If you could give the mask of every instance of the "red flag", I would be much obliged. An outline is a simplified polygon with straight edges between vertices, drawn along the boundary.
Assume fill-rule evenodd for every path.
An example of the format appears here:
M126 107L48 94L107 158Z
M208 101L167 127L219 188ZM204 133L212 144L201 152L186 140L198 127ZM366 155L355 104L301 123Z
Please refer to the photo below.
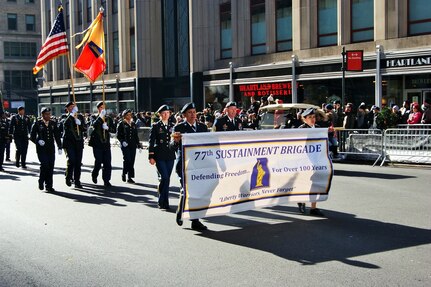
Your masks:
M88 78L90 82L94 83L100 75L102 75L106 69L105 56L103 21L103 15L101 11L97 17L92 23L88 29L82 41L76 48L80 48L84 43L85 45L81 53L74 66L76 70L84 74Z
M43 45L36 61L36 65L33 69L33 74L37 74L43 67L47 63L57 57L68 53L69 52L63 17L63 8L59 8L59 13L56 18L53 26L44 44Z

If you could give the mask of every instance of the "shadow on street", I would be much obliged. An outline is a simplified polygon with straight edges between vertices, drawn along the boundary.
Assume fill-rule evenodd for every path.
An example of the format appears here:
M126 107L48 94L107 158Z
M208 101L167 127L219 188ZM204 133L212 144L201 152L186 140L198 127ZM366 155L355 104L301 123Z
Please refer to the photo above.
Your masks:
M279 206L270 209L277 211L279 215L265 213L267 217L274 219L285 219L286 223L268 224L257 222L251 223L253 217L264 217L263 212L251 211L239 213L250 217L250 219L241 219L229 217L217 217L207 218L208 222L224 225L233 225L241 228L240 229L216 232L208 231L198 235L206 238L271 253L282 258L295 261L305 265L311 265L331 261L338 261L350 265L363 268L376 269L380 267L370 262L365 262L349 258L371 254L396 250L431 243L431 230L423 229L366 219L356 218L354 214L336 212L327 210L323 211L327 217L317 220L305 220L289 217L288 214L297 211L294 207Z

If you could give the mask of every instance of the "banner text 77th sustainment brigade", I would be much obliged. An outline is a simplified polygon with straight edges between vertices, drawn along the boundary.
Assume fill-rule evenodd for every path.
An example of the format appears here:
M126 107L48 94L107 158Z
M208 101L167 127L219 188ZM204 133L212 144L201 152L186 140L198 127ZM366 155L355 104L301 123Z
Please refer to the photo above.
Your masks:
M184 134L182 139L183 147L183 165L185 196L182 219L194 219L227 214L259 208L295 202L305 202L322 201L327 200L333 173L332 163L328 154L328 133L326 128L307 129L265 130L258 131Z

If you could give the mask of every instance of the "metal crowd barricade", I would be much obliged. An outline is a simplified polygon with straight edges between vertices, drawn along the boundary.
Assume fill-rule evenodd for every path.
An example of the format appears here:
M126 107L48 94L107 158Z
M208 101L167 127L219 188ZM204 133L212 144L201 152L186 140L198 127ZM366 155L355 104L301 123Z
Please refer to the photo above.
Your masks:
M138 128L138 136L141 143L143 144L144 148L148 148L148 144L150 133L150 127L140 127L142 128Z
M399 124L398 123L397 128L402 129L431 129L431 124Z
M398 162L421 163L431 163L431 127L427 127L426 125L422 125L418 128L413 128L411 125L406 128L400 129L387 129L384 134L384 156L381 165L383 165L387 160L391 162L397 161Z
M338 144L338 151L340 154L347 155L349 154L354 155L372 156L377 158L374 163L373 166L382 158L383 152L383 135L381 130L377 129L350 129L336 128Z

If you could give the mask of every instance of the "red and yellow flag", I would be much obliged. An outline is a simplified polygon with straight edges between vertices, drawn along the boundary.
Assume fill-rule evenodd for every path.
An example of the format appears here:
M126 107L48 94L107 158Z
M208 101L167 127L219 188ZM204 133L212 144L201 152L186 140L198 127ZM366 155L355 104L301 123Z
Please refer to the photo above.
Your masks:
M104 72L106 68L105 55L105 45L103 23L103 13L99 12L98 16L96 18L92 23L88 29L81 43L75 47L78 49L83 45L85 45L81 53L74 66L77 71L84 74L88 78L90 82L94 83Z

